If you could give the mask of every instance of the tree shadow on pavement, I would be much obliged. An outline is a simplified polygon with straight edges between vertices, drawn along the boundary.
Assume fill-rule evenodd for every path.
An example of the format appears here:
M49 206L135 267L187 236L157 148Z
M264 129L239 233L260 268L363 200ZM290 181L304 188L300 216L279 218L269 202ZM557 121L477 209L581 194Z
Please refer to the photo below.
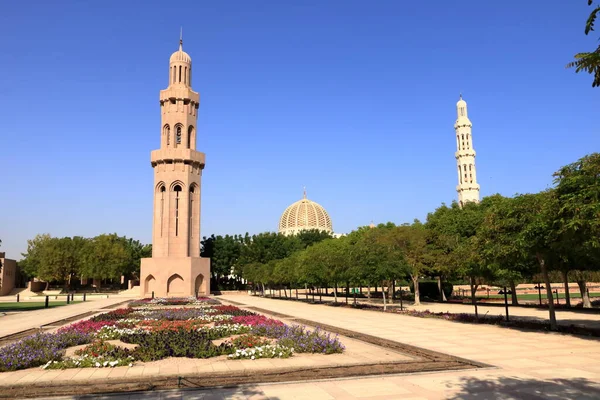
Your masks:
M474 377L465 377L455 384L449 384L449 388L456 389L457 385L461 389L446 398L461 400L508 400L517 399L540 400L552 399L569 400L600 399L600 383L591 381L583 378L542 380L532 379L523 379L512 377L503 377L482 379Z
M247 385L249 386L194 389L190 387L181 389L164 390L122 393L87 395L72 397L70 399L84 400L92 399L115 400L135 399L148 400L224 400L236 399L243 400L247 399L258 400L280 400L280 398L271 396L267 397L259 387L251 385ZM61 397L61 400L66 399Z

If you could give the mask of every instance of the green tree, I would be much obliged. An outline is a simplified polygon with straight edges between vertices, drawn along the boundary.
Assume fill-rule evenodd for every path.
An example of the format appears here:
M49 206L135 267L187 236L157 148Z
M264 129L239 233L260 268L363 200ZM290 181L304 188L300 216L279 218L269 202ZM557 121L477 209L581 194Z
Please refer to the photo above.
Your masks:
M420 277L428 273L429 260L431 253L427 243L428 232L425 226L418 221L410 225L402 225L388 231L385 239L388 244L388 249L396 255L402 255L405 268L404 273L408 274L414 286L414 305L420 305L420 298L419 285Z
M359 238L354 245L355 249L353 257L354 267L359 269L351 275L361 278L364 281L381 285L384 305L384 312L387 308L387 303L386 292L389 292L390 286L393 281L405 275L406 273L404 256L401 248L388 238L395 228L393 224L392 225L373 228L366 228L358 231Z
M21 254L23 258L20 262L21 271L25 273L29 277L37 277L41 262L42 249L51 239L50 234L38 234L32 239L27 240L27 251Z
M235 270L236 265L241 253L243 244L243 238L237 235L231 236L232 235L219 236L212 235L209 237L204 237L201 243L202 249L202 257L210 258L211 262L211 273L217 285L221 284L224 278L233 273L239 275L240 271Z
M118 278L124 274L130 261L130 254L123 240L116 234L101 234L88 241L84 249L84 261L81 275L87 277L91 277L95 279L113 279Z
M123 270L123 274L139 279L141 264L141 258L148 258L152 256L152 244L144 245L139 241L131 238L121 237L119 239L125 248L127 253L127 258Z
M327 239L331 239L332 237L331 233L325 231L321 231L317 229L310 230L303 230L295 235L297 239L301 242L302 248L306 248L316 243L318 243Z
M600 86L600 45L594 51L579 53L574 56L575 60L567 64L567 68L575 68L576 73L584 71L594 76L592 87ZM587 35L594 30L594 24L600 10L600 5L593 5L594 0L588 0L588 6L593 6L594 8L587 19L584 32Z
M593 153L559 169L554 175L555 181L558 212L558 216L555 227L561 244L562 258L570 268L565 267L564 269L571 269L580 289L584 307L592 307L587 293L586 277L591 274L583 272L597 270L600 263L600 154Z
M37 270L37 276L44 281L56 281L63 282L65 290L69 288L71 284L72 277L78 275L81 269L82 263L81 245L86 239L79 237L72 238L68 237L63 238L51 238L47 241L38 249L39 263Z
M555 192L549 191L533 194L519 195L496 204L486 213L486 218L483 228L478 232L483 242L491 245L487 255L489 261L495 261L500 265L508 259L514 260L518 259L522 260L522 266L534 266L531 261L535 260L544 280L549 301L549 316L551 328L556 331L557 327L548 272L552 263L556 258L557 240L553 229L555 216L557 212ZM529 271L532 276L535 271Z

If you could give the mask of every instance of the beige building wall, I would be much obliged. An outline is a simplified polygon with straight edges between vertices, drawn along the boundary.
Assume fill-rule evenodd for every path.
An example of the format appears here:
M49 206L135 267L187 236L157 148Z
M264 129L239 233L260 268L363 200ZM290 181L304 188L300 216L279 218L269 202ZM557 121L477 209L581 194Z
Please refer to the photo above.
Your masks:
M170 57L169 70L169 86L160 92L160 111L161 115L160 148L151 152L151 164L154 170L153 249L152 258L142 260L140 285L142 295L148 295L154 292L155 296L166 296L193 295L197 292L209 295L210 271L209 259L200 259L200 237L201 183L202 171L205 165L205 154L196 150L197 140L197 120L200 98L198 93L191 89L192 73L192 60L182 49L182 43L180 39L180 48Z
M17 265L15 260L9 259L4 258L4 253L0 253L2 256L0 259L1 266L2 264L0 275L1 282L0 283L0 296L9 295L16 285L17 271Z

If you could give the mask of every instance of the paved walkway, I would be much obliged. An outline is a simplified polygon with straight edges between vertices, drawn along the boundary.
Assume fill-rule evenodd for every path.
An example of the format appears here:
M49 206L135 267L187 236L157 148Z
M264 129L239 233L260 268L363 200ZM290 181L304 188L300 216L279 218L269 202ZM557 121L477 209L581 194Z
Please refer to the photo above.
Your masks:
M600 328L600 313L591 313L561 310L556 310L556 316L558 324L567 325L574 324ZM409 304L408 308L419 310L429 310L433 312L468 313L474 315L474 309L473 305L466 304L446 303L424 303L420 306L413 306ZM535 308L515 307L509 307L509 318L512 316L548 321L549 315L549 311ZM478 305L478 312L480 316L486 315L491 316L500 315L505 316L505 307Z
M37 310L10 313L6 315L0 315L0 338L34 328L38 328L44 325L67 318L73 317L87 312L99 310L104 307L119 303L129 299L121 296L111 296L108 298L95 298L95 297L88 297L89 301L69 305Z
M351 309L331 308L326 306L275 300L239 295L228 295L221 298L331 325L347 328L364 333L458 356L493 365L495 368L422 374L373 377L367 378L283 384L254 385L233 389L174 391L106 396L110 399L212 399L355 399L359 398L378 399L542 399L600 399L600 340L550 333L525 332L493 326L470 325L435 319L426 319Z
M594 313L563 310L556 310L556 314L558 323L564 325L585 325L600 328L600 313ZM411 302L404 301L403 307L422 311L427 310L434 312L465 313L474 314L474 307L470 304L424 302L419 306L413 306ZM509 317L520 317L547 321L549 317L548 310L541 309L530 307L514 307L509 305ZM489 315L487 316L505 315L505 310L504 306L493 306L478 304L478 311L480 316ZM369 304L383 307L381 300L370 302L361 298L358 303ZM323 296L321 301L328 302L334 302L333 298ZM345 302L345 297L339 297L337 302ZM392 303L396 306L400 304L398 299ZM353 299L350 297L348 301L352 303ZM318 295L314 299L319 300ZM310 295L308 299L313 299Z

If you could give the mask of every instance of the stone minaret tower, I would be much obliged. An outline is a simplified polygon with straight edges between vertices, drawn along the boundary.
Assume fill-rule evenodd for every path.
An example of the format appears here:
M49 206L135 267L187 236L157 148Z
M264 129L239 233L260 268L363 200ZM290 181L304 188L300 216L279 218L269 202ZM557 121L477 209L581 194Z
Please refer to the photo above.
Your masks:
M209 260L200 258L200 225L201 179L202 171L205 165L205 154L196 151L197 137L197 120L199 105L199 93L192 91L192 62L190 57L182 48L182 38L178 50L170 56L168 88L160 91L160 106L161 118L160 149L151 152L151 164L154 170L154 205L152 258L142 260L140 281L142 295L169 296L192 295L196 293L209 294L210 269Z
M458 193L458 200L461 207L467 202L479 202L479 192L480 188L476 178L475 159L476 153L473 147L471 129L472 131L472 125L467 113L467 105L461 95L457 105L457 119L454 126L456 134L457 146L455 157L457 161L458 173L458 184L456 188Z

